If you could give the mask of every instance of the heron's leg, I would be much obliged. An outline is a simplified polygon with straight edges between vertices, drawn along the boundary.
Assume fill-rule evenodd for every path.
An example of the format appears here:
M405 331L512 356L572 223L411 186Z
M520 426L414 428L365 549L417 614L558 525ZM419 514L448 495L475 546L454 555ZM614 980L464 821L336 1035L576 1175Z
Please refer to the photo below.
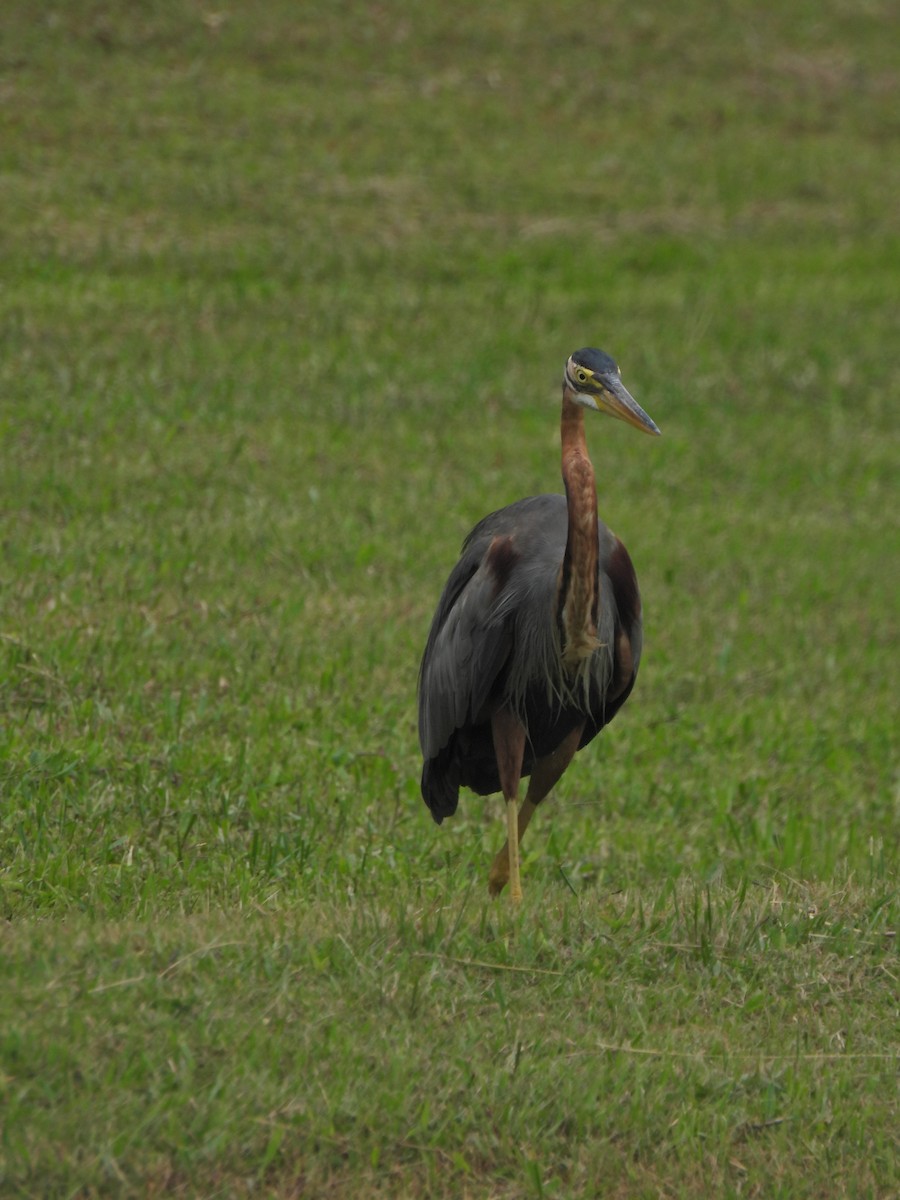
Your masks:
M517 819L514 818L515 808L514 803L507 803L507 840L494 858L489 875L489 893L494 896L498 896L511 877L509 826L511 822L515 833L516 854L517 866L519 858L519 844L537 806L526 796L522 803Z
M522 803L515 829L517 862L519 857L518 848L535 811L564 773L578 748L583 729L582 724L575 728L553 752L535 762L526 796ZM498 895L510 878L509 840L494 859L489 876L489 890L492 895Z
M506 805L507 817L507 841L505 857L505 871L503 882L495 889L493 868L489 880L489 889L495 896L509 879L511 899L517 904L522 898L519 865L518 832L516 808L525 744L525 730L521 722L509 709L503 708L493 715L492 722L492 732L500 782Z

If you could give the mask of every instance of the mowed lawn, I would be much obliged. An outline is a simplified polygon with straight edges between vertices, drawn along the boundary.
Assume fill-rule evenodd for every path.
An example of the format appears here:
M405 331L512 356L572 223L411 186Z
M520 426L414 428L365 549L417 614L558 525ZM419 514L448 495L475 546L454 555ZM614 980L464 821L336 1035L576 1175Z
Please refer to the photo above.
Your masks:
M0 1195L15 1197L896 1197L900 970L897 947L898 761L900 86L893 7L817 0L724 6L362 3L31 5L11 0L0 40L0 929ZM606 349L664 435L655 440L601 417L587 421L602 515L630 547L645 598L645 656L632 700L572 766L524 842L522 909L487 898L487 869L502 840L502 801L464 796L457 816L437 829L419 797L415 678L433 607L465 533L484 513L525 495L559 490L558 401L564 359L586 344Z

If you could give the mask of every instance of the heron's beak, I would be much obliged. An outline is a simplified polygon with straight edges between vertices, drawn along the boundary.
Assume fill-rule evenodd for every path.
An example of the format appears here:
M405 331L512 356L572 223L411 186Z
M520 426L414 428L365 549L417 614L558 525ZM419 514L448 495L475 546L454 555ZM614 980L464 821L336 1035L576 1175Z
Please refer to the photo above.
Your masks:
M595 397L598 410L622 420L638 429L650 434L659 435L660 431L649 415L641 408L618 378L610 374L603 377L600 390Z

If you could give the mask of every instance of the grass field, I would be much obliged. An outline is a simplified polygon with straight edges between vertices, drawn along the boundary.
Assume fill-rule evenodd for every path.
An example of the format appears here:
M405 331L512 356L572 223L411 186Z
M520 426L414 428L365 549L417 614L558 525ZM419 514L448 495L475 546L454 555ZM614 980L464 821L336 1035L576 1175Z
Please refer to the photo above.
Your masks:
M894 7L881 0L705 5L361 3L211 7L173 0L118 6L80 0L47 8L14 1L4 7L0 48L0 514L0 1127L0 1195L15 1197L887 1197L900 1195L897 696L900 92ZM419 798L415 672L433 607L465 532L483 513L526 494L559 489L558 386L565 357L582 344L607 349L665 436L654 441L601 418L588 424L603 516L630 546L645 596L645 659L630 705L569 771L524 843L522 910L487 899L486 870L502 840L501 801L464 797L458 816L438 830Z

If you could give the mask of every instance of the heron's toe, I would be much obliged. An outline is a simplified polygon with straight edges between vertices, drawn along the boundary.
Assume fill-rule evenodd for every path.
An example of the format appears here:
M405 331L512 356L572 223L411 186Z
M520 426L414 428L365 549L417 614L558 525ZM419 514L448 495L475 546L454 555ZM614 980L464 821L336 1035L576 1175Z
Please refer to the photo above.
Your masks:
M509 880L509 864L507 851L505 847L495 858L490 869L488 881L488 888L490 896L499 896Z

